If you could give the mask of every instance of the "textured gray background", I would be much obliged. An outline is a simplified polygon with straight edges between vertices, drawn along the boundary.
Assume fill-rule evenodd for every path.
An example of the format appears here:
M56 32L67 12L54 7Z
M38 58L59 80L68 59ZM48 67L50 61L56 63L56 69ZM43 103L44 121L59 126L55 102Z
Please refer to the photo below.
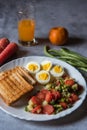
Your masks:
M66 45L63 46L83 54L85 56L87 56L87 0L35 0L34 4L35 8L36 29L35 36L39 40L39 45L31 47L25 47L19 46L19 50L15 58L24 57L22 56L39 55L44 56L44 54L43 49L44 45L50 45L50 47L58 49L61 47L56 46L52 46L49 41L48 38L49 29L54 26L63 26L67 28L69 32L69 40ZM71 114L63 118L57 120L45 122L36 122L26 121L18 119L12 117L0 110L0 130L15 130L19 129L24 130L32 130L36 129L37 130L39 129L44 130L44 129L49 130L53 130L51 129L58 130L82 130L80 129L86 130L87 128L87 99L86 99L80 108ZM28 7L29 0L0 0L0 37L5 37L9 38L10 41L13 41L18 43L17 26L17 10L19 7L24 5L26 2ZM86 79L87 74L83 73L84 74Z

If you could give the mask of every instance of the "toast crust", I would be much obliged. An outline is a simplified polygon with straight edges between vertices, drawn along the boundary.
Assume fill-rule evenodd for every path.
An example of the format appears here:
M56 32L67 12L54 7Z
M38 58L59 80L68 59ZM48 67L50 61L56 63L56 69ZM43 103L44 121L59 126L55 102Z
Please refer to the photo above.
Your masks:
M4 72L1 72L0 75L0 95L1 97L7 105L10 105L21 98L22 96L29 92L34 88L33 85L33 84L37 83L36 82L26 70L26 69L23 68L19 66L15 66L17 67L11 69Z

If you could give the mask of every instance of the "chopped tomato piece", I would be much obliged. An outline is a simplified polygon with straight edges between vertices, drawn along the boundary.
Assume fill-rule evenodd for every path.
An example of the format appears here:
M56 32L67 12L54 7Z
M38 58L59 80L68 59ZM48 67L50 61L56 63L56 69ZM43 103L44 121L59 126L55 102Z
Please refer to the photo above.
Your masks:
M68 102L72 104L73 102L72 98L70 96L68 99Z
M36 105L40 105L41 103L40 99L35 96L34 95L31 99L32 102Z
M72 93L71 96L71 97L74 103L75 102L78 100L78 96L76 94Z
M42 101L46 100L45 99L45 94L41 92L40 92L36 95L37 97L38 98Z
M41 92L45 94L49 92L49 90L43 89L39 92Z
M42 109L43 113L44 114L49 114L49 115L53 113L54 111L54 107L53 106L48 104L48 105L43 106L43 111Z
M75 84L73 83L75 83L73 79L68 79L65 81L65 85L71 86Z
M45 100L49 103L52 99L52 94L49 90L46 94Z
M54 100L56 100L60 98L61 96L60 92L55 90L52 90L52 95Z
M41 105L36 106L34 109L33 107L32 113L39 113L37 114L41 113L42 108Z
M67 103L63 102L60 102L60 104L65 110L67 107Z

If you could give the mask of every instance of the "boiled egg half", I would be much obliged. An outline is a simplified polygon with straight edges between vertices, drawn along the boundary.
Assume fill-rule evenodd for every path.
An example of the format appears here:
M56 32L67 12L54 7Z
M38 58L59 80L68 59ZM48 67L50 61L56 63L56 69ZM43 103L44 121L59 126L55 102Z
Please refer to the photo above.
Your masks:
M26 69L32 74L33 74L37 73L40 69L40 65L36 62L30 61L32 62L30 62L26 65Z
M50 80L50 76L49 72L45 71L46 70L42 70L37 73L36 74L36 80L41 84L47 84Z
M47 71L49 71L50 70L52 66L52 62L50 61L43 61L41 64L41 69Z
M55 65L50 72L53 77L61 77L64 73L64 68L59 65Z

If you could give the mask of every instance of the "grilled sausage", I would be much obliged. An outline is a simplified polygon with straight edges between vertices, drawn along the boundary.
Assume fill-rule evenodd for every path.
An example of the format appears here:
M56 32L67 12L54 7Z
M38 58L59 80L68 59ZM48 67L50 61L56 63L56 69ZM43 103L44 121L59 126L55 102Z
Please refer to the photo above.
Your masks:
M0 57L0 64L2 64L9 58L17 51L18 47L19 46L15 43L12 43L8 44L8 46L1 52Z
M0 41L0 53L5 49L10 42L9 41L7 38L1 38Z

